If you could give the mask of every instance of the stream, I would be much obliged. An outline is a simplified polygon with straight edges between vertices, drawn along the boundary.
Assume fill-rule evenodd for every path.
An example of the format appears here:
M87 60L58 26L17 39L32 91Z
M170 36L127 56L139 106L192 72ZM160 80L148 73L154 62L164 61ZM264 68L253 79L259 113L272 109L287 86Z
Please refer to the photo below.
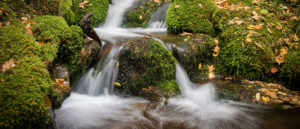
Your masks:
M156 40L160 41L168 50L171 41L166 42L166 37L175 35L168 35L166 25L164 18L169 5L167 4L159 8L152 16L147 28L123 28L124 15L128 9L134 5L135 0L112 0L106 21L104 24L95 29L103 41L103 53L101 59L80 78L77 83L72 86L73 88L70 96L65 100L60 108L55 110L55 121L57 129L254 129L258 128L267 129L295 129L300 128L299 122L300 120L300 111L274 109L271 107L265 107L258 105L248 104L226 100L218 99L216 94L217 86L230 86L235 84L212 81L204 84L199 84L191 82L186 72L178 62L176 65L176 80L181 89L181 95L167 100L164 99L160 102L155 102L137 97L122 97L114 93L114 83L118 74L118 70L117 66L118 60L118 56L124 44L133 39L146 36L153 34L160 35Z

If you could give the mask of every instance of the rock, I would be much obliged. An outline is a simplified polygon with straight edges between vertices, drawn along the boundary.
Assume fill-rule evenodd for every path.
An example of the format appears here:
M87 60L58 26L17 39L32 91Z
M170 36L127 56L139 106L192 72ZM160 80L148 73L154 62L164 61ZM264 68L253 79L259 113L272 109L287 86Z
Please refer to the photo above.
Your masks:
M120 90L120 92L137 96L142 96L154 100L158 100L154 97L162 97L160 96L168 97L177 95L181 92L175 80L175 65L176 59L172 56L171 52L164 48L161 43L153 39L146 37L138 39L129 42L123 49L120 54L119 61L119 72L117 81L122 85L116 89Z
M52 79L54 82L54 86L51 91L50 96L50 98L52 102L54 108L58 108L62 103L64 99L70 95L70 90L71 92L70 85L70 74L68 69L65 65L61 64L54 64L50 69L50 74L51 72Z
M198 80L202 78L207 78L209 75L210 72L212 74L213 69L210 69L209 70L209 66L212 68L216 59L213 56L214 51L213 50L217 45L211 37L207 35L199 34L192 34L186 33L188 34L182 34L183 43L183 47L181 48L173 48L173 51L174 55L180 63L186 70L192 81L194 81Z
M81 51L79 57L79 64L85 68L89 67L90 64L95 60L97 56L100 51L101 48L98 42L89 37L87 37L84 42L84 46Z
M94 30L91 25L91 20L89 19L93 16L93 12L88 13L87 15L83 17L81 22L80 26L85 34L97 41L101 46L101 40L100 38Z

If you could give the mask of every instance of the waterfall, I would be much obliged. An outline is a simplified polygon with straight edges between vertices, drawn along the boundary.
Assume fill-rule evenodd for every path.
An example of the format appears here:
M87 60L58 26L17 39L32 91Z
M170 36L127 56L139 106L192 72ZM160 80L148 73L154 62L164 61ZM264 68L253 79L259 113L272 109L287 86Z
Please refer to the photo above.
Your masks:
M150 19L148 24L148 28L153 28L162 29L167 28L165 19L167 12L168 9L170 4L168 3L166 4L162 5L164 6L159 7L157 11L153 13Z
M118 56L122 48L122 43L128 42L126 40L138 37L142 37L151 33L166 33L165 17L169 4L164 5L157 10L151 17L148 28L137 28L131 29L121 28L124 14L133 4L134 0L112 0L109 10L108 16L105 24L101 25L95 29L107 46L111 44L111 49L108 53L103 55L96 66L87 71L79 80L69 97L65 100L60 108L55 110L56 118L55 116L56 128L61 129L89 129L93 128L97 129L130 128L146 128L161 129L166 125L172 125L175 129L177 123L182 123L183 127L190 128L212 129L219 128L239 128L243 129L252 128L256 128L254 119L244 112L245 110L224 102L220 102L215 99L215 89L213 84L199 85L192 83L188 77L184 69L178 64L176 64L176 79L182 91L182 95L177 97L171 98L167 101L167 106L164 102L153 104L155 108L147 109L152 103L145 99L133 97L122 98L113 94L113 89L115 80L118 73L117 62L118 64ZM167 48L160 39L155 39L160 42Z

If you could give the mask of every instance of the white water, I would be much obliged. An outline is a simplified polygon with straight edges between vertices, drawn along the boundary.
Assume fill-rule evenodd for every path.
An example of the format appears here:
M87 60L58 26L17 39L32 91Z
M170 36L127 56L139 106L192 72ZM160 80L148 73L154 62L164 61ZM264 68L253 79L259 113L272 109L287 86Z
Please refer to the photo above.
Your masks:
M215 89L213 84L208 84L200 86L191 82L183 68L178 64L176 66L176 79L182 91L182 95L178 97L169 99L167 106L162 103L156 104L156 108L150 110L146 110L149 101L141 98L122 98L112 94L113 86L118 70L116 66L118 55L122 47L115 44L121 40L137 37L141 37L150 33L157 33L166 32L165 26L159 25L153 25L149 24L149 28L144 29L140 28L129 29L121 28L124 14L132 5L134 0L113 0L110 6L108 17L105 24L96 29L97 32L103 40L107 41L113 44L112 50L106 55L102 57L95 68L91 68L86 74L82 76L72 93L63 103L60 109L55 110L56 118L55 116L56 127L60 129L88 129L95 128L99 129L132 128L150 128L157 129L164 128L164 125L182 123L185 127L206 129L225 128L255 128L254 124L255 120L246 114L243 109L231 105L223 102L219 102L215 100ZM161 21L155 21L151 23L160 22ZM164 45L163 42L157 39L159 41Z

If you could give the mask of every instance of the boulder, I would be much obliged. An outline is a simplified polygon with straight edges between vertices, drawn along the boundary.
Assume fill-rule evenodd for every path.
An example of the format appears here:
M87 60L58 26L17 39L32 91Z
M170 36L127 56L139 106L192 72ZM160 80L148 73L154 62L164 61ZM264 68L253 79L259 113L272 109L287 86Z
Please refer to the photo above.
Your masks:
M150 99L155 99L155 97L160 97L162 96L167 97L174 96L180 94L180 90L175 80L175 65L176 59L172 56L171 52L166 49L161 43L153 39L146 37L138 39L129 42L123 49L120 54L119 61L119 72L117 81L120 85L117 89L126 94L131 94L131 95L148 97Z

